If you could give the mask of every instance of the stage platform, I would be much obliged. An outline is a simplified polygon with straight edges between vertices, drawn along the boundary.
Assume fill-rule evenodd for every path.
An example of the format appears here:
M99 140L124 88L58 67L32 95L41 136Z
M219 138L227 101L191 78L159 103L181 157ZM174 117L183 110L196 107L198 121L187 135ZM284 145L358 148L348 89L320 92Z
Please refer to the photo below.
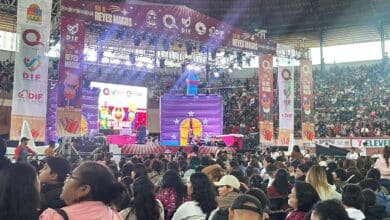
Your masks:
M134 154L138 155L153 154L164 154L164 153L168 154L175 153L178 151L179 147L167 147L158 145L154 143L149 143L145 144L137 144L125 145L121 147L121 153L124 154ZM203 146L199 147L199 154L205 154L216 153L218 149L218 147L212 146ZM186 153L191 153L192 146L188 146L183 148ZM235 152L237 151L233 148L229 147L225 147L226 150L231 153Z

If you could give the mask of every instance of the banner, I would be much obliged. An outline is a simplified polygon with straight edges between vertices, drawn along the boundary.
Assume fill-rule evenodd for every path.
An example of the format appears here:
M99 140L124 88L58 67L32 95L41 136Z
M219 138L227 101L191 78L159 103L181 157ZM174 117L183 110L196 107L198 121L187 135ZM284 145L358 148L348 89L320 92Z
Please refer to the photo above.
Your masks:
M160 119L161 131L160 135L161 145L168 146L187 146L192 140L199 139L203 139L207 142L213 138L222 134L223 112L223 101L221 96L213 95L186 96L174 95L165 95L160 98Z
M140 33L145 32L151 33L163 37L171 39L175 37L185 40L189 40L198 41L210 45L221 45L234 47L239 49L243 49L255 51L264 51L264 53L275 53L276 49L276 44L267 40L261 39L257 35L248 33L238 28L236 28L184 6L156 4L134 3L130 4L116 3L106 3L87 1L67 0L63 0L61 10L62 16L71 17L84 20L86 22L90 22L113 26L122 26L128 29L133 29Z
M56 135L56 123L57 103L57 92L58 94L57 87L58 81L56 80L49 80L48 83L48 97L47 104L46 125L46 143L48 143L48 141L55 141L57 140Z
M96 88L84 88L82 92L82 108L81 106L82 111L81 130L81 134L87 134L88 132L93 130L98 131L98 118L99 100L99 96L100 90Z
M316 138L315 143L324 145L331 144L335 145L339 147L343 147L348 148L353 147L361 149L364 145L362 144L367 143L367 147L372 148L379 148L384 147L390 145L390 139L388 138L352 138L348 139L344 138L339 139L333 138L325 139L327 138L323 138L321 139L317 139Z
M375 139L351 139L351 141L352 147L356 147L359 148L363 147L363 144L365 143L368 145L366 146L372 148L377 147L381 147L390 146L390 139L377 139L373 138Z
M84 40L85 34L84 21L66 17L61 17L61 27L60 31L61 39L61 46L59 66L59 77L57 103L57 136L79 136L80 134L81 117L83 70L84 52Z
M278 144L283 146L289 145L290 141L290 137L294 132L294 71L293 67L289 66L290 67L278 67L278 84L279 106L279 129Z
M274 139L273 116L274 109L273 96L273 56L269 54L268 55L264 54L260 54L259 59L259 66L260 64L258 75L259 83L259 117L260 139L260 143L268 144L272 144Z
M310 144L314 142L315 135L314 114L314 110L313 106L314 102L313 97L313 84L312 69L312 65L311 61L307 60L300 60L300 86L301 108L302 134L303 144Z
M19 35L18 50L15 54L15 60L14 83L12 104L10 139L18 141L24 120L28 123L31 129L31 134L35 141L44 141L45 137L47 96L48 68L48 58L46 54L49 48L50 31L51 23L51 12L52 0L25 0L18 1L17 16L17 34Z

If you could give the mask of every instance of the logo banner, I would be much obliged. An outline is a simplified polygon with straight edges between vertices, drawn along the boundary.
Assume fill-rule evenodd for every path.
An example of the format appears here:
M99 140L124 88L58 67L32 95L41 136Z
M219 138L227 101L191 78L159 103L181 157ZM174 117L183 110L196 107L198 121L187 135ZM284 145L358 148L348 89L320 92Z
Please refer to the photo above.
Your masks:
M84 48L85 26L84 21L70 18L61 17L61 28L60 32L61 38L61 47L59 67L59 77L57 103L57 136L79 136L80 134L81 116L83 71L83 66L84 56L83 52Z
M290 141L291 134L293 134L294 130L294 71L293 67L289 66L290 67L278 67L278 83L279 105L279 128L278 145L289 145Z
M184 6L154 4L134 3L127 4L119 3L106 3L89 1L71 0L63 0L61 10L62 16L71 17L84 20L86 22L91 22L106 25L121 26L129 29L161 35L165 35L166 38L170 38L177 37L181 39L201 42L205 44L214 45L228 45L235 48L256 51L261 51L264 53L276 53L276 44L261 38L255 34L251 34L189 8Z
M302 124L302 134L303 144L307 143L309 144L314 142L315 134L314 118L313 97L313 82L312 69L312 65L311 61L307 60L300 60L300 86L301 108L302 112L301 116Z
M10 138L12 140L19 140L22 129L23 122L25 121L30 125L32 137L37 141L45 141L46 114L48 79L48 58L46 54L49 48L50 31L51 23L51 10L52 0L24 0L18 2L17 15L17 20L18 50L15 55L14 83L12 108Z
M269 54L261 54L259 57L259 64L260 66L258 74L259 84L259 117L260 139L260 143L272 144L274 139L273 118L274 106L273 101L273 56Z

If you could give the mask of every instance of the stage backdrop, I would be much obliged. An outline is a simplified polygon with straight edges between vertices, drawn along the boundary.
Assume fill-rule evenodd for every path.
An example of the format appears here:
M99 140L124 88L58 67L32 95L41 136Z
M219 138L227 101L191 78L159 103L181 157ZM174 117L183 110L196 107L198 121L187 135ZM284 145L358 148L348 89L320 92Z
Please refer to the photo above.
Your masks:
M51 12L52 0L24 0L18 1L17 14L17 33L19 37L18 50L15 55L14 87L13 91L11 121L10 140L16 140L20 139L20 134L22 127L23 121L26 120L30 126L32 135L35 141L44 141L45 137L48 77L48 58L46 54L49 48L49 44L51 21Z
M302 136L302 140L304 144L309 144L314 143L315 133L314 109L313 106L314 102L313 97L313 85L312 68L312 64L310 60L300 60L300 88L301 106Z
M192 127L193 136L208 138L222 134L223 112L222 101L223 103L222 97L215 95L208 96L204 95L194 96L166 95L160 98L160 108L161 144L165 146L185 146L187 145L190 128Z
M273 116L274 111L273 94L273 56L269 54L268 55L262 54L259 57L259 68L258 72L259 76L259 117L260 139L260 143L269 144L273 144L274 139Z
M99 103L99 115L98 119L99 123L99 128L104 130L107 129L114 129L131 128L135 131L141 123L146 127L147 117L146 113L147 107L147 87L139 87L123 85L103 83L96 82L92 82L91 87L100 88Z
M278 68L278 84L279 106L279 127L278 144L285 146L290 144L290 138L294 131L294 68L291 66L282 66Z

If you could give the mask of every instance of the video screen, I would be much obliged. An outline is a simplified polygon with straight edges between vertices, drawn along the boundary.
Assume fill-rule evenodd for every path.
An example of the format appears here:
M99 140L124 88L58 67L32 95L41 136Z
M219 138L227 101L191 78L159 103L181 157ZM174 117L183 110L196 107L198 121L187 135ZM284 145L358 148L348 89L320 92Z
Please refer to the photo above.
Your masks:
M98 88L100 89L99 100L99 112L98 116L100 130L119 130L123 128L130 128L135 131L142 123L146 128L147 116L146 112L147 110L147 87L141 87L95 82L91 82L91 87Z

